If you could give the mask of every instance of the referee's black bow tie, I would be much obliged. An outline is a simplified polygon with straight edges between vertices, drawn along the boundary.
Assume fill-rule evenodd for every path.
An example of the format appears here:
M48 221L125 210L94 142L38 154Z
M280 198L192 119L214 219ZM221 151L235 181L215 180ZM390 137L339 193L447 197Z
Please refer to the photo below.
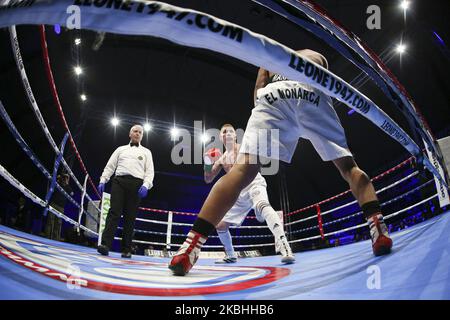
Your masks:
M133 147L133 146L138 147L139 145L139 143L130 143L130 146Z

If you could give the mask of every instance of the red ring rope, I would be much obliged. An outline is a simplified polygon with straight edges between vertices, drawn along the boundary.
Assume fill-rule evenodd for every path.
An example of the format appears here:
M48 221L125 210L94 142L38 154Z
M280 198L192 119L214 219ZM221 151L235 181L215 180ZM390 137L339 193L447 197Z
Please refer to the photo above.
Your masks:
M348 190L341 193L304 208L294 211L285 215L285 216L289 216L298 213L303 212L309 209L316 208L323 204L347 194L352 190ZM410 158L404 161L392 168L371 179L372 182L379 180L389 174L399 169L409 163L413 161L414 157L410 157ZM139 210L144 211L160 213L167 213L171 212L174 214L184 215L197 216L199 213L180 212L168 210L156 209L151 208L139 207ZM255 219L255 216L247 216L246 219Z
M67 123L60 101L57 91L53 75L51 68L46 38L45 31L45 27L42 25L39 27L40 31L41 46L43 53L43 57L47 76L51 90L54 102L57 107L62 123L64 127L69 134L69 139L71 146L74 151L79 162L82 170L88 177L88 179L95 192L97 196L101 199L101 197L97 190L95 185L90 177L86 168L79 153Z

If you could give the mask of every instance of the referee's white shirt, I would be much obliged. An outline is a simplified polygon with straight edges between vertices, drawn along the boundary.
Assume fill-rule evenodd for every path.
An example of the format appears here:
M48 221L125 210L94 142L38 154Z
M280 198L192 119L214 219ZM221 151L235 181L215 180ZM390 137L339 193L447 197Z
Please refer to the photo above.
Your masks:
M154 166L151 151L140 144L136 147L128 144L117 148L111 156L104 170L100 179L100 183L107 183L114 172L116 176L130 175L137 178L143 179L143 184L147 189L151 189L153 185L154 173Z

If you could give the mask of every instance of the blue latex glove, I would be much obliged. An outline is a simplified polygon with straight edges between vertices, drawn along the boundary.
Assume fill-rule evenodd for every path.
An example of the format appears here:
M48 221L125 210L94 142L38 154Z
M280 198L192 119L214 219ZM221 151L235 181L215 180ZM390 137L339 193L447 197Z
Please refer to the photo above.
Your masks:
M101 196L104 191L105 187L105 183L100 183L98 186L98 190L100 194Z
M144 198L146 197L148 193L148 189L144 186L141 186L138 192L140 198Z

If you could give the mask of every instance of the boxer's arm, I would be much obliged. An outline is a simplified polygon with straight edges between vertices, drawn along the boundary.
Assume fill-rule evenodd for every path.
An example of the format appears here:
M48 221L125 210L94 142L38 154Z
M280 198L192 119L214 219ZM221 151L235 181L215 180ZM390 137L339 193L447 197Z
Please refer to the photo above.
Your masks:
M269 82L270 77L268 71L262 68L260 68L258 72L254 92L254 102L256 102L257 96L257 91L260 89L265 87Z
M218 159L212 166L211 170L208 170L205 165L204 178L205 182L209 184L210 183L213 181L220 172L222 168L222 166L219 160Z

